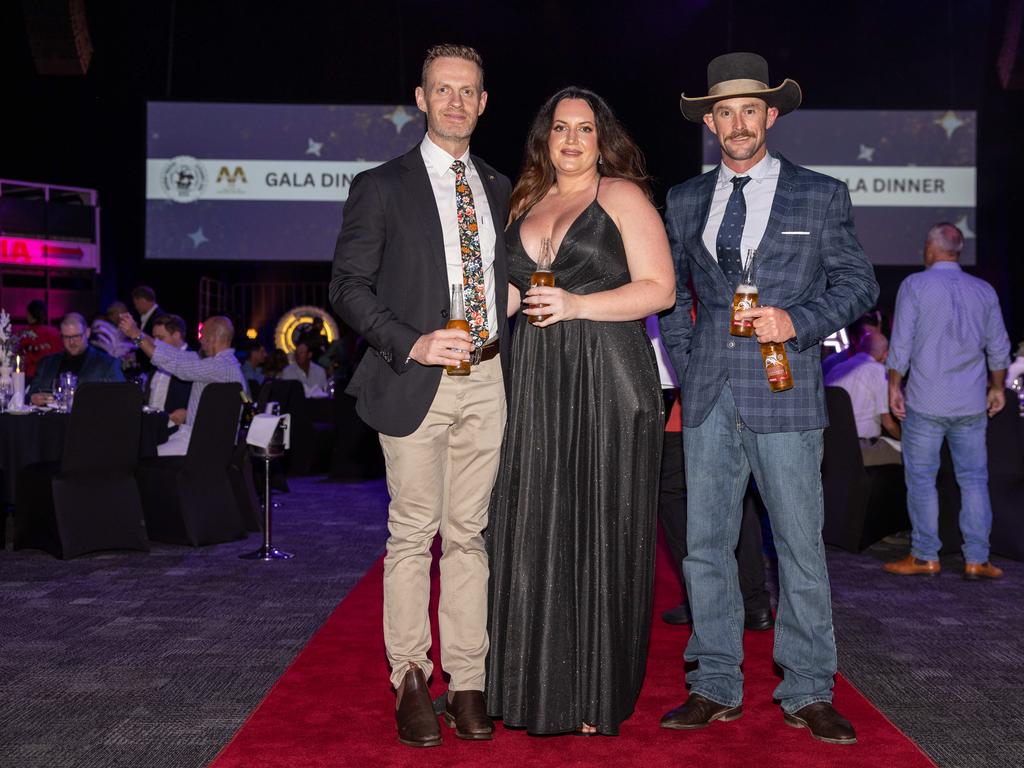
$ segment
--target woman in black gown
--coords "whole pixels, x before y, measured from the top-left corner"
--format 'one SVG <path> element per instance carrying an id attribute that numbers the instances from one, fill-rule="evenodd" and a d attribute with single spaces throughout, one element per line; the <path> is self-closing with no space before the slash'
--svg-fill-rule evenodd
<path id="1" fill-rule="evenodd" d="M 487 700 L 490 714 L 537 734 L 573 732 L 614 735 L 633 710 L 644 674 L 649 632 L 662 423 L 660 385 L 653 351 L 642 319 L 675 304 L 675 283 L 664 226 L 649 199 L 642 156 L 602 99 L 592 92 L 570 87 L 552 96 L 534 120 L 527 143 L 524 166 L 512 196 L 512 220 L 507 230 L 511 312 L 549 317 L 535 325 L 520 317 L 513 342 L 509 412 L 499 474 L 492 498 L 488 536 L 491 569 Z M 555 287 L 529 287 L 543 240 L 550 239 Z"/>

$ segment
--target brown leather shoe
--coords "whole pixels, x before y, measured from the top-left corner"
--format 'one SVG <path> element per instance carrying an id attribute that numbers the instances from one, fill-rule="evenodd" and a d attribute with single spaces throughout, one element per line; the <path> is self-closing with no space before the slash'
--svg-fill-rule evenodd
<path id="1" fill-rule="evenodd" d="M 984 563 L 965 563 L 964 574 L 964 578 L 968 580 L 993 579 L 1001 578 L 1004 574 L 1003 570 L 995 566 L 988 561 Z"/>
<path id="2" fill-rule="evenodd" d="M 457 738 L 471 740 L 488 740 L 493 738 L 494 728 L 493 721 L 486 715 L 486 707 L 482 691 L 458 691 L 452 693 L 450 700 L 446 701 L 444 716 L 445 721 L 449 727 L 454 727 Z"/>
<path id="3" fill-rule="evenodd" d="M 738 719 L 742 716 L 742 705 L 731 707 L 717 703 L 699 694 L 692 693 L 683 705 L 665 714 L 661 719 L 660 724 L 662 728 L 686 730 L 692 730 L 706 727 L 716 720 L 726 722 Z"/>
<path id="4" fill-rule="evenodd" d="M 912 555 L 909 555 L 899 560 L 884 564 L 884 570 L 890 573 L 900 575 L 916 575 L 921 574 L 934 576 L 939 574 L 941 570 L 940 561 L 922 560 L 918 559 Z"/>
<path id="5" fill-rule="evenodd" d="M 784 713 L 784 721 L 793 728 L 808 728 L 815 739 L 832 744 L 855 744 L 857 740 L 855 732 L 850 722 L 839 714 L 829 702 L 814 702 L 793 713 Z"/>
<path id="6" fill-rule="evenodd" d="M 403 744 L 414 747 L 427 747 L 441 745 L 441 733 L 437 717 L 434 712 L 427 682 L 422 670 L 416 664 L 410 664 L 398 692 L 399 699 L 396 711 L 396 718 L 399 741 Z"/>

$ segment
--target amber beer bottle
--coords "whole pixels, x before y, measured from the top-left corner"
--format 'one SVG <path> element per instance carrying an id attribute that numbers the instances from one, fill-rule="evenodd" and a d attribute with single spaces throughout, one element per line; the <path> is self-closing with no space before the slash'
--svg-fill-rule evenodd
<path id="1" fill-rule="evenodd" d="M 789 362 L 784 343 L 773 342 L 760 344 L 762 358 L 766 375 L 772 392 L 781 392 L 792 388 L 794 384 Z"/>
<path id="2" fill-rule="evenodd" d="M 748 251 L 747 259 L 741 280 L 734 293 L 730 326 L 730 334 L 739 337 L 751 337 L 753 333 L 753 320 L 738 320 L 735 314 L 743 310 L 755 308 L 758 306 L 758 290 L 753 278 L 752 272 L 756 251 Z"/>
<path id="3" fill-rule="evenodd" d="M 550 239 L 544 238 L 542 244 L 541 252 L 534 272 L 531 277 L 531 287 L 541 286 L 554 287 L 555 283 L 552 267 L 552 257 Z M 529 323 L 534 324 L 547 320 L 551 315 L 528 315 Z M 535 308 L 547 305 L 534 305 Z"/>
<path id="4" fill-rule="evenodd" d="M 470 328 L 465 313 L 462 285 L 452 284 L 450 318 L 446 325 L 446 329 L 460 329 L 469 332 Z M 462 360 L 459 364 L 444 366 L 448 376 L 465 376 L 471 373 L 471 365 L 469 360 Z"/>

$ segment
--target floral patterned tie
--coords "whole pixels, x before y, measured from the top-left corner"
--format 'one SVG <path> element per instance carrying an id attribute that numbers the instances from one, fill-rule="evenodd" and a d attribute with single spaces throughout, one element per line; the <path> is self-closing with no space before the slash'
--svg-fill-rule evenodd
<path id="1" fill-rule="evenodd" d="M 451 167 L 455 174 L 456 205 L 463 270 L 463 291 L 466 315 L 474 345 L 478 348 L 484 345 L 489 335 L 488 329 L 487 310 L 480 239 L 473 195 L 465 175 L 466 164 L 460 160 L 455 160 Z"/>

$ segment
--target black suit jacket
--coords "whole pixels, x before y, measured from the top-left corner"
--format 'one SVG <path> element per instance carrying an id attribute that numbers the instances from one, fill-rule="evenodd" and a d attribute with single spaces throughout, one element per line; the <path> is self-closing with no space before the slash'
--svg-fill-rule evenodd
<path id="1" fill-rule="evenodd" d="M 419 427 L 433 400 L 443 372 L 440 366 L 423 366 L 406 358 L 420 335 L 445 327 L 448 319 L 450 297 L 440 218 L 419 145 L 405 154 L 354 178 L 344 210 L 343 225 L 336 244 L 330 290 L 331 304 L 343 321 L 366 339 L 371 348 L 361 362 L 346 391 L 357 398 L 357 412 L 365 422 L 380 433 L 405 437 Z M 471 157 L 484 187 L 496 233 L 494 272 L 502 367 L 506 366 L 509 338 L 506 319 L 508 274 L 502 229 L 507 218 L 511 187 L 509 181 L 476 156 Z"/>
<path id="2" fill-rule="evenodd" d="M 120 360 L 116 359 L 99 349 L 90 345 L 84 352 L 85 358 L 77 378 L 79 384 L 91 382 L 124 382 L 124 377 Z M 53 392 L 60 366 L 64 356 L 64 351 L 44 357 L 38 365 L 36 374 L 28 390 L 29 394 Z"/>

